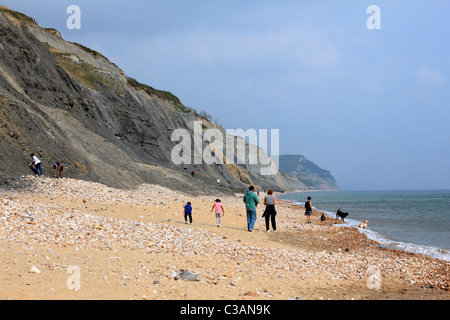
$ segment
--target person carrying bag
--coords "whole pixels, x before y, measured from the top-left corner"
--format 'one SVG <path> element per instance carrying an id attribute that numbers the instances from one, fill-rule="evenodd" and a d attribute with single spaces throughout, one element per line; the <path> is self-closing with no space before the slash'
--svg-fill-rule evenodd
<path id="1" fill-rule="evenodd" d="M 273 195 L 273 191 L 272 189 L 268 189 L 267 194 L 264 199 L 264 205 L 266 205 L 266 208 L 263 214 L 264 219 L 265 217 L 266 227 L 266 231 L 270 233 L 270 222 L 271 222 L 274 232 L 276 232 L 276 218 L 275 218 L 277 213 L 275 207 L 276 203 L 276 199 Z"/>

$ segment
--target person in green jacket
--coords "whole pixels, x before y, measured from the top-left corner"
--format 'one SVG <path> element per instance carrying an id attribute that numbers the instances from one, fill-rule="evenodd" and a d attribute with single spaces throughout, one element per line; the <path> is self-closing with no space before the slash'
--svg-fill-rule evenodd
<path id="1" fill-rule="evenodd" d="M 245 194 L 243 200 L 246 206 L 248 231 L 253 232 L 253 228 L 255 224 L 256 220 L 256 207 L 259 203 L 259 199 L 255 193 L 254 188 L 254 186 L 250 186 L 248 191 Z"/>

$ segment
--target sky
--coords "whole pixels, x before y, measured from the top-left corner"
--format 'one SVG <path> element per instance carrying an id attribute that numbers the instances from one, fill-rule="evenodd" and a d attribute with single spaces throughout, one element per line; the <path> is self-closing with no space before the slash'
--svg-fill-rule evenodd
<path id="1" fill-rule="evenodd" d="M 301 154 L 321 167 L 330 171 L 342 190 L 369 190 L 450 189 L 450 0 L 347 0 L 343 1 L 255 0 L 147 0 L 108 1 L 62 0 L 0 0 L 1 4 L 35 18 L 40 26 L 58 29 L 65 40 L 77 42 L 100 52 L 121 68 L 127 75 L 155 88 L 172 92 L 188 107 L 211 114 L 226 129 L 279 129 L 279 154 Z M 67 23 L 73 12 L 66 13 L 70 4 L 80 7 L 80 29 L 69 29 Z M 374 4 L 380 11 L 367 10 Z"/>

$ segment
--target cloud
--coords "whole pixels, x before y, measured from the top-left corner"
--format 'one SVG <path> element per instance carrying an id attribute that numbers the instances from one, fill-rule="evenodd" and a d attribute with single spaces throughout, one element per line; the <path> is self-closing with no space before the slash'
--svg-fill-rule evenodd
<path id="1" fill-rule="evenodd" d="M 437 84 L 443 84 L 446 82 L 444 77 L 440 71 L 427 67 L 422 67 L 418 69 L 414 72 L 414 74 L 418 80 L 424 83 Z"/>
<path id="2" fill-rule="evenodd" d="M 307 29 L 295 26 L 273 31 L 255 32 L 228 32 L 197 30 L 184 34 L 155 36 L 137 45 L 148 53 L 152 58 L 162 62 L 170 63 L 175 62 L 191 63 L 208 66 L 215 65 L 244 65 L 248 66 L 281 65 L 308 68 L 321 68 L 334 67 L 342 62 L 343 54 L 341 50 L 327 33 L 317 29 Z"/>

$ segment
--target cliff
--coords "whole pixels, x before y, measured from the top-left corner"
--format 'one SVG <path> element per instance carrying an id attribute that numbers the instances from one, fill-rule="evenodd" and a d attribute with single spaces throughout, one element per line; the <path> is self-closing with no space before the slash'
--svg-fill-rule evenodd
<path id="1" fill-rule="evenodd" d="M 238 160 L 239 144 L 233 144 L 234 155 L 232 159 L 227 158 L 226 146 L 218 150 L 203 135 L 213 129 L 222 134 L 224 140 L 231 139 L 237 141 L 241 138 L 227 136 L 224 129 L 200 116 L 195 112 L 184 106 L 180 100 L 170 92 L 155 89 L 126 76 L 122 70 L 101 54 L 79 44 L 65 41 L 57 30 L 42 28 L 25 15 L 0 6 L 0 171 L 11 176 L 27 174 L 31 172 L 27 166 L 30 161 L 29 155 L 33 152 L 41 159 L 45 175 L 53 175 L 52 164 L 58 161 L 65 163 L 65 176 L 99 182 L 118 188 L 133 188 L 143 183 L 157 184 L 191 193 L 244 191 L 250 184 L 264 188 L 272 187 L 279 190 L 298 189 L 302 187 L 294 178 L 278 173 L 270 175 L 261 174 L 265 166 Z M 173 150 L 181 143 L 172 139 L 176 130 L 185 130 L 193 140 L 200 135 L 200 145 L 193 146 L 189 161 L 177 165 L 173 160 Z M 210 164 L 196 162 L 194 148 L 205 150 L 209 147 L 222 162 Z M 244 142 L 244 148 L 248 150 L 249 144 Z M 195 169 L 195 178 L 189 173 Z M 263 150 L 257 148 L 259 154 L 264 154 Z M 265 167 L 275 166 L 272 162 Z M 196 130 L 200 124 L 200 133 Z"/>
<path id="2" fill-rule="evenodd" d="M 295 180 L 299 181 L 292 186 L 303 184 L 303 187 L 298 190 L 339 190 L 336 180 L 328 170 L 322 169 L 302 155 L 282 155 L 279 159 L 279 171 L 291 177 Z"/>

